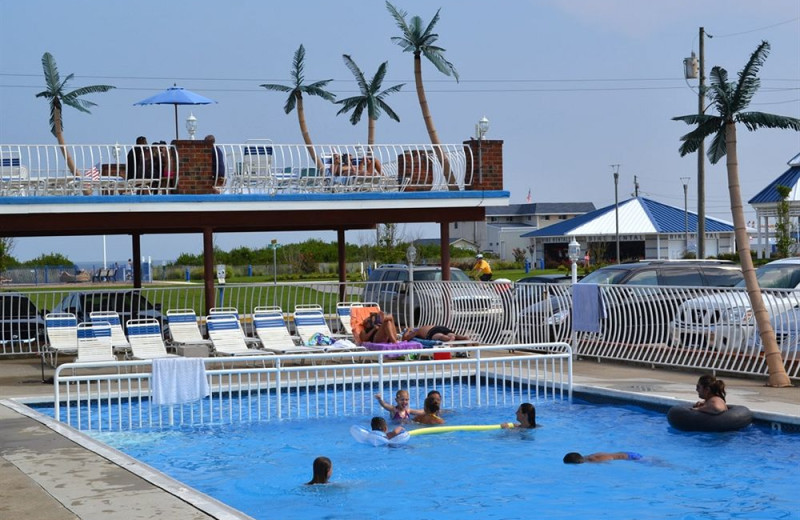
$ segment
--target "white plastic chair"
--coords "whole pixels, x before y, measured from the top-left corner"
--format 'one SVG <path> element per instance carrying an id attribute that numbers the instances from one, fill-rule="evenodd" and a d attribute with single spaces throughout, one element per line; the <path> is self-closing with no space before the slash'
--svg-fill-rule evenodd
<path id="1" fill-rule="evenodd" d="M 288 330 L 281 307 L 258 307 L 254 308 L 253 321 L 256 333 L 261 343 L 263 349 L 278 354 L 287 354 L 318 353 L 325 351 L 321 348 L 306 346 L 300 346 L 296 345 L 294 339 Z"/>
<path id="2" fill-rule="evenodd" d="M 213 345 L 215 355 L 232 356 L 272 355 L 272 353 L 261 350 L 253 349 L 248 348 L 245 338 L 240 326 L 238 319 L 233 316 L 226 314 L 210 314 L 207 318 L 208 333 Z"/>
<path id="3" fill-rule="evenodd" d="M 132 359 L 150 359 L 170 357 L 179 357 L 173 354 L 169 354 L 163 341 L 160 324 L 155 318 L 129 320 L 126 324 L 131 347 L 131 352 L 129 356 Z"/>
<path id="4" fill-rule="evenodd" d="M 78 338 L 77 334 L 78 324 L 76 316 L 72 313 L 50 313 L 45 316 L 46 333 L 48 341 L 46 349 L 42 354 L 50 354 L 50 366 L 56 367 L 59 353 L 73 355 L 77 354 L 78 346 Z"/>
<path id="5" fill-rule="evenodd" d="M 92 311 L 90 314 L 90 319 L 92 323 L 106 322 L 110 325 L 111 331 L 111 340 L 113 349 L 118 352 L 123 352 L 127 353 L 130 349 L 130 344 L 124 330 L 123 330 L 119 314 L 115 311 Z"/>
<path id="6" fill-rule="evenodd" d="M 168 331 L 171 339 L 170 344 L 175 345 L 211 345 L 211 341 L 203 338 L 200 330 L 196 313 L 191 309 L 175 309 L 167 311 Z"/>
<path id="7" fill-rule="evenodd" d="M 90 322 L 88 323 L 79 323 L 77 330 L 77 348 L 78 356 L 75 363 L 117 361 L 113 352 L 111 326 L 106 322 Z"/>

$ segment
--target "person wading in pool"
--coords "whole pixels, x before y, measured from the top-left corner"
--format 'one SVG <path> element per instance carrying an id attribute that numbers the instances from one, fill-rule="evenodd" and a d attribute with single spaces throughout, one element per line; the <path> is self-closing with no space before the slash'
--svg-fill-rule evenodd
<path id="1" fill-rule="evenodd" d="M 445 424 L 445 421 L 439 416 L 440 410 L 439 402 L 441 401 L 434 396 L 429 395 L 424 402 L 424 413 L 414 417 L 414 422 L 429 425 L 438 425 Z"/>
<path id="2" fill-rule="evenodd" d="M 500 427 L 504 429 L 517 428 L 523 428 L 530 429 L 536 427 L 536 413 L 534 405 L 530 403 L 522 403 L 516 411 L 516 417 L 519 422 L 517 423 L 502 423 Z"/>
<path id="3" fill-rule="evenodd" d="M 320 456 L 316 458 L 313 463 L 313 477 L 306 485 L 324 484 L 328 483 L 332 473 L 332 461 L 327 457 Z"/>
<path id="4" fill-rule="evenodd" d="M 704 375 L 699 378 L 696 387 L 698 395 L 701 399 L 693 406 L 694 410 L 710 414 L 719 414 L 727 411 L 725 384 L 723 380 L 717 379 L 711 375 Z"/>

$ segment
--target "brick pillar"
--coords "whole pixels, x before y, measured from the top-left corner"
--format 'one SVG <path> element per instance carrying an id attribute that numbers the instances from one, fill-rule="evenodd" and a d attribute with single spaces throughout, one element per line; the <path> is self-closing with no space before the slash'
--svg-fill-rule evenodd
<path id="1" fill-rule="evenodd" d="M 479 140 L 472 139 L 464 142 L 464 146 L 472 151 L 472 164 L 468 163 L 466 172 L 467 190 L 489 190 L 496 191 L 503 190 L 503 140 L 482 140 L 479 147 Z"/>
<path id="2" fill-rule="evenodd" d="M 411 150 L 399 155 L 397 159 L 398 167 L 398 177 L 401 185 L 408 179 L 409 184 L 403 191 L 430 191 L 433 184 L 433 164 L 425 150 Z"/>
<path id="3" fill-rule="evenodd" d="M 214 174 L 212 167 L 213 145 L 201 140 L 173 140 L 171 144 L 175 146 L 178 152 L 180 170 L 177 189 L 178 194 L 207 194 L 216 193 L 214 189 Z"/>

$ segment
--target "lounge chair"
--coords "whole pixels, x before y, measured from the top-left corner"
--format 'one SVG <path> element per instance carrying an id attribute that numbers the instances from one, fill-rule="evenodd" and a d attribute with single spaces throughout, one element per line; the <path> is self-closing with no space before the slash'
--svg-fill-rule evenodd
<path id="1" fill-rule="evenodd" d="M 213 345 L 215 355 L 226 356 L 248 356 L 273 354 L 270 352 L 248 348 L 245 338 L 237 318 L 227 314 L 210 314 L 207 318 L 207 324 L 209 335 Z"/>
<path id="2" fill-rule="evenodd" d="M 89 323 L 79 323 L 77 330 L 77 349 L 78 355 L 75 361 L 76 363 L 97 362 L 116 361 L 112 345 L 112 335 L 111 326 L 106 322 L 91 322 Z"/>
<path id="3" fill-rule="evenodd" d="M 334 339 L 344 339 L 342 335 L 337 335 L 333 334 L 328 325 L 321 307 L 317 305 L 298 305 L 295 310 L 294 315 L 294 322 L 297 333 L 304 345 L 311 345 L 312 341 L 312 337 L 316 334 L 320 334 Z M 362 351 L 367 349 L 354 345 L 354 347 L 339 347 L 332 345 L 324 346 L 325 352 L 348 351 Z"/>
<path id="4" fill-rule="evenodd" d="M 90 314 L 90 319 L 92 323 L 106 322 L 110 325 L 111 331 L 111 338 L 112 346 L 115 352 L 127 353 L 130 349 L 130 344 L 122 327 L 119 314 L 115 311 L 92 311 Z"/>
<path id="5" fill-rule="evenodd" d="M 261 343 L 263 349 L 278 354 L 290 354 L 319 353 L 324 352 L 324 349 L 310 346 L 300 346 L 296 345 L 293 337 L 289 332 L 280 307 L 256 307 L 253 316 L 253 321 L 256 333 Z"/>
<path id="6" fill-rule="evenodd" d="M 199 328 L 197 316 L 192 309 L 176 309 L 167 311 L 167 317 L 168 329 L 172 345 L 198 345 L 209 346 L 212 344 L 211 340 L 203 338 Z"/>
<path id="7" fill-rule="evenodd" d="M 150 359 L 170 357 L 179 357 L 173 354 L 169 354 L 163 341 L 160 324 L 156 319 L 151 318 L 143 319 L 129 320 L 126 324 L 131 347 L 131 351 L 128 357 L 132 359 Z"/>
<path id="8" fill-rule="evenodd" d="M 77 334 L 78 324 L 76 316 L 72 313 L 50 313 L 45 316 L 46 333 L 48 341 L 46 348 L 42 353 L 43 356 L 50 354 L 50 366 L 56 367 L 59 353 L 73 355 L 77 354 L 78 346 L 78 338 Z"/>
<path id="9" fill-rule="evenodd" d="M 251 337 L 246 334 L 245 333 L 241 325 L 241 321 L 239 313 L 237 308 L 233 307 L 217 307 L 209 309 L 209 315 L 227 315 L 235 317 L 238 323 L 243 336 L 246 342 L 251 345 L 261 343 L 257 337 Z"/>

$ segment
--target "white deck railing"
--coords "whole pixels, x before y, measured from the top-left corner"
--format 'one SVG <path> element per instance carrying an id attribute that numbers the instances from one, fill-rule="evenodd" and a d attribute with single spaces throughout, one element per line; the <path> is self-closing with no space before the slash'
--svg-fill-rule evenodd
<path id="1" fill-rule="evenodd" d="M 445 325 L 481 344 L 498 345 L 561 342 L 571 343 L 577 356 L 633 362 L 649 365 L 729 372 L 746 375 L 766 375 L 767 368 L 745 291 L 741 289 L 611 286 L 600 286 L 604 317 L 597 332 L 572 332 L 572 300 L 569 286 L 553 284 L 501 284 L 470 282 L 415 282 L 413 289 L 403 282 L 377 283 L 296 282 L 275 284 L 229 284 L 216 292 L 212 307 L 237 307 L 246 333 L 253 335 L 251 315 L 255 306 L 281 306 L 291 329 L 293 308 L 300 304 L 320 304 L 333 332 L 343 332 L 336 311 L 337 302 L 376 301 L 384 311 L 395 315 L 400 325 L 409 325 L 413 314 L 414 325 Z M 77 313 L 80 321 L 89 312 L 63 304 L 70 293 L 62 290 L 25 292 L 26 299 L 10 296 L 0 299 L 0 357 L 43 352 L 46 342 L 43 318 L 36 312 L 69 311 Z M 764 291 L 764 299 L 773 322 L 786 370 L 793 379 L 800 378 L 800 291 Z M 141 289 L 141 306 L 147 317 L 165 315 L 168 309 L 191 308 L 201 317 L 206 307 L 203 286 L 195 286 Z M 76 287 L 73 301 L 96 310 L 118 310 L 124 307 L 123 322 L 132 317 L 130 305 L 119 303 L 128 299 L 123 289 Z"/>
<path id="2" fill-rule="evenodd" d="M 517 345 L 540 352 L 509 356 L 497 355 L 508 347 L 465 347 L 435 350 L 438 354 L 465 353 L 470 357 L 439 360 L 388 361 L 400 355 L 431 354 L 432 349 L 365 353 L 329 354 L 204 359 L 212 396 L 192 404 L 161 406 L 151 403 L 150 361 L 130 361 L 115 363 L 66 364 L 59 367 L 54 378 L 54 417 L 78 429 L 117 431 L 173 425 L 221 424 L 295 418 L 313 418 L 329 416 L 384 414 L 373 398 L 379 392 L 388 398 L 400 389 L 408 390 L 414 403 L 421 403 L 430 389 L 437 389 L 442 395 L 444 409 L 484 406 L 511 406 L 520 402 L 550 399 L 572 399 L 572 363 L 569 345 Z"/>
<path id="3" fill-rule="evenodd" d="M 96 195 L 169 193 L 175 191 L 179 177 L 179 162 L 176 148 L 171 145 L 126 145 L 122 144 L 108 145 L 10 145 L 0 144 L 0 196 Z"/>
<path id="4" fill-rule="evenodd" d="M 470 148 L 462 144 L 426 145 L 412 144 L 344 145 L 302 145 L 274 144 L 267 140 L 255 140 L 240 144 L 217 144 L 224 165 L 211 173 L 221 194 L 261 193 L 367 192 L 413 190 L 463 190 L 472 183 L 472 171 L 477 171 Z M 152 194 L 175 193 L 179 182 L 179 158 L 176 146 L 163 144 L 143 145 L 116 144 L 78 145 L 22 145 L 0 144 L 0 196 L 26 196 Z"/>
<path id="5" fill-rule="evenodd" d="M 447 144 L 438 146 L 413 144 L 341 145 L 315 145 L 311 147 L 300 145 L 274 144 L 267 140 L 255 140 L 242 144 L 218 144 L 225 158 L 225 179 L 217 179 L 223 193 L 337 192 L 428 190 L 463 189 L 472 182 L 473 159 L 469 148 L 459 144 Z M 444 172 L 442 157 L 447 164 L 449 175 Z"/>

